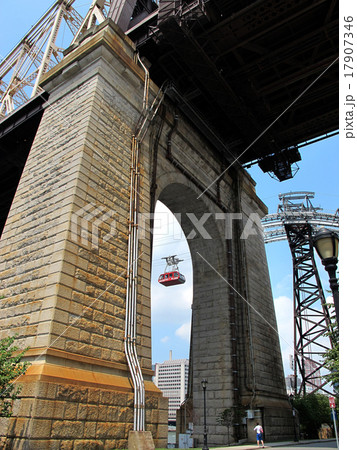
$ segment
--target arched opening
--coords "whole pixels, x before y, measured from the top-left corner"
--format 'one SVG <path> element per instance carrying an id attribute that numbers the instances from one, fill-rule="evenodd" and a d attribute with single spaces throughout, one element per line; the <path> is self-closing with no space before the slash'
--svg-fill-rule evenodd
<path id="1" fill-rule="evenodd" d="M 154 382 L 162 391 L 164 396 L 168 398 L 168 444 L 174 446 L 176 442 L 176 412 L 187 397 L 192 313 L 191 309 L 192 301 L 192 268 L 191 255 L 187 241 L 179 222 L 171 211 L 162 203 L 158 200 L 155 209 L 153 236 L 151 282 L 152 359 L 155 370 Z M 167 286 L 160 283 L 158 278 L 170 275 L 171 270 L 165 258 L 175 255 L 180 261 L 178 267 L 179 271 L 185 278 L 185 283 Z"/>
<path id="2" fill-rule="evenodd" d="M 191 255 L 187 240 L 179 223 L 174 214 L 159 200 L 156 205 L 153 235 L 152 269 L 151 278 L 151 307 L 152 329 L 152 364 L 169 359 L 170 355 L 175 359 L 189 359 L 189 352 L 191 321 L 192 287 L 192 268 Z M 183 261 L 179 263 L 180 272 L 185 275 L 186 280 L 185 284 L 166 287 L 159 284 L 158 279 L 165 269 L 166 263 L 164 257 L 175 255 Z"/>
<path id="3" fill-rule="evenodd" d="M 213 202 L 205 198 L 199 198 L 195 188 L 187 183 L 170 182 L 159 192 L 154 230 L 161 234 L 154 233 L 152 267 L 151 299 L 152 311 L 152 335 L 153 363 L 158 354 L 157 346 L 165 350 L 167 357 L 172 348 L 174 358 L 181 356 L 170 345 L 173 333 L 187 339 L 189 332 L 189 319 L 191 315 L 190 300 L 192 300 L 191 342 L 186 341 L 185 353 L 190 359 L 188 394 L 191 402 L 189 407 L 193 413 L 190 420 L 193 424 L 194 436 L 201 437 L 203 429 L 203 401 L 201 381 L 206 378 L 210 384 L 210 395 L 216 389 L 233 404 L 234 399 L 231 393 L 233 389 L 232 342 L 230 324 L 229 292 L 227 255 L 228 247 L 225 241 L 225 230 L 226 224 L 220 208 Z M 156 286 L 157 278 L 164 269 L 165 263 L 161 258 L 173 253 L 187 262 L 183 256 L 191 256 L 190 268 L 180 262 L 180 270 L 185 274 L 187 281 L 184 285 L 170 287 Z M 216 408 L 210 408 L 207 421 L 214 435 L 218 410 L 223 408 L 219 404 Z M 170 326 L 170 322 L 182 313 L 182 322 Z M 179 222 L 175 231 L 173 223 Z"/>

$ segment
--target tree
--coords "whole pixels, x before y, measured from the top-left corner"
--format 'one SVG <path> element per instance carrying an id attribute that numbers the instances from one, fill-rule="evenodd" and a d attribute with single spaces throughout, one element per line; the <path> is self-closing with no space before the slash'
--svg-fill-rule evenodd
<path id="1" fill-rule="evenodd" d="M 233 428 L 233 436 L 236 442 L 239 440 L 239 431 L 238 426 L 241 422 L 242 418 L 245 417 L 245 408 L 240 404 L 237 406 L 232 407 L 224 410 L 219 414 L 216 420 L 218 424 L 227 427 L 227 441 L 229 446 L 230 434 L 230 428 Z"/>
<path id="2" fill-rule="evenodd" d="M 302 397 L 294 397 L 292 401 L 293 407 L 298 410 L 300 422 L 301 431 L 307 434 L 309 438 L 317 438 L 319 429 L 323 423 L 332 424 L 331 414 L 328 397 L 322 394 L 315 394 L 309 394 Z"/>
<path id="3" fill-rule="evenodd" d="M 333 347 L 324 354 L 325 367 L 329 370 L 328 374 L 324 375 L 324 378 L 333 385 L 335 392 L 338 393 L 339 383 L 339 341 Z"/>
<path id="4" fill-rule="evenodd" d="M 30 364 L 29 362 L 21 362 L 21 360 L 27 350 L 27 348 L 18 354 L 19 347 L 13 346 L 16 336 L 11 337 L 7 337 L 0 340 L 0 417 L 10 417 L 12 414 L 12 409 L 13 401 L 17 398 L 21 390 L 20 386 L 14 384 L 17 379 L 26 372 L 27 369 Z"/>
<path id="5" fill-rule="evenodd" d="M 326 375 L 324 375 L 325 380 L 332 384 L 337 395 L 338 395 L 339 381 L 339 332 L 335 314 L 331 318 L 331 330 L 325 335 L 331 338 L 332 348 L 326 351 L 323 357 L 326 369 L 330 372 Z M 331 304 L 328 304 L 328 308 L 332 306 Z"/>
<path id="6" fill-rule="evenodd" d="M 227 443 L 229 446 L 230 436 L 230 431 L 229 433 L 230 428 L 234 425 L 234 412 L 232 408 L 230 408 L 222 411 L 219 415 L 216 420 L 219 425 L 226 426 L 227 428 Z"/>

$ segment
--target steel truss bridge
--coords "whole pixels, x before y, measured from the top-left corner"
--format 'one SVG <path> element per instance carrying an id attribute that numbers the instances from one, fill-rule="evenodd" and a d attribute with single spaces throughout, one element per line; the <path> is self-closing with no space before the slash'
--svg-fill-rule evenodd
<path id="1" fill-rule="evenodd" d="M 338 127 L 338 1 L 320 0 L 312 2 L 308 0 L 155 0 L 94 0 L 82 17 L 76 9 L 82 3 L 74 0 L 57 0 L 0 64 L 1 113 L 4 117 L 40 92 L 39 83 L 42 74 L 59 62 L 65 50 L 57 44 L 60 28 L 64 23 L 71 34 L 67 46 L 77 41 L 88 29 L 110 17 L 136 44 L 140 56 L 146 60 L 152 79 L 159 85 L 168 80 L 177 88 L 172 95 L 179 109 L 189 116 L 216 145 L 224 158 L 230 161 L 237 159 L 243 164 L 258 163 L 263 171 L 274 173 L 280 181 L 293 176 L 291 166 L 301 159 L 298 148 L 310 141 L 333 135 Z"/>
<path id="2" fill-rule="evenodd" d="M 296 395 L 304 394 L 321 390 L 331 394 L 327 382 L 322 380 L 321 371 L 326 369 L 322 356 L 334 343 L 334 335 L 329 312 L 314 256 L 313 237 L 322 226 L 339 230 L 339 216 L 338 209 L 335 214 L 323 213 L 319 207 L 314 207 L 311 200 L 315 197 L 313 192 L 292 192 L 279 195 L 279 203 L 277 213 L 265 216 L 262 221 L 266 243 L 287 239 L 291 251 L 293 262 L 294 321 L 294 357 L 293 361 L 294 373 L 294 390 Z M 298 374 L 300 374 L 302 381 L 298 388 Z M 331 334 L 326 338 L 326 333 Z"/>

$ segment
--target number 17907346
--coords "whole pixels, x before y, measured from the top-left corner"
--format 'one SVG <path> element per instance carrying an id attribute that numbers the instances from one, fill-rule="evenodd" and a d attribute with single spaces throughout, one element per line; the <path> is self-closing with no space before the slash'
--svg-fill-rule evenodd
<path id="1" fill-rule="evenodd" d="M 353 40 L 354 36 L 353 29 L 353 16 L 345 16 L 344 19 L 343 42 L 343 47 L 344 69 L 344 77 L 353 77 L 353 53 L 354 55 Z"/>

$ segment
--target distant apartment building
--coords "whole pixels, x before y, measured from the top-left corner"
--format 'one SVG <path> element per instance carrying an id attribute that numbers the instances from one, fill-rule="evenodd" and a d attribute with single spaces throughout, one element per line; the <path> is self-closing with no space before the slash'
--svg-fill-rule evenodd
<path id="1" fill-rule="evenodd" d="M 289 395 L 294 395 L 295 391 L 295 379 L 294 375 L 291 374 L 286 377 L 285 378 L 287 393 Z M 297 391 L 299 391 L 301 385 L 301 381 L 300 378 L 297 378 Z"/>
<path id="2" fill-rule="evenodd" d="M 180 406 L 185 399 L 188 383 L 189 359 L 184 359 L 172 360 L 172 353 L 170 350 L 170 359 L 161 363 L 155 363 L 155 374 L 153 380 L 154 384 L 162 391 L 164 397 L 168 398 L 168 419 L 171 423 L 176 421 L 176 410 L 180 408 Z"/>
<path id="3" fill-rule="evenodd" d="M 316 362 L 308 358 L 304 358 L 305 377 L 311 381 L 309 383 L 307 380 L 305 388 L 307 393 L 313 392 L 316 388 L 318 389 L 322 387 L 323 383 L 320 370 Z M 288 395 L 293 394 L 295 390 L 294 387 L 294 375 L 290 374 L 285 378 Z M 294 370 L 294 362 L 293 355 L 289 355 L 290 359 L 290 366 L 291 370 Z M 301 385 L 301 380 L 297 376 L 297 391 L 299 392 Z"/>
<path id="4" fill-rule="evenodd" d="M 294 380 L 294 375 L 289 375 L 285 378 L 287 393 L 289 395 L 294 395 L 295 391 L 294 386 L 295 381 Z M 313 385 L 307 382 L 306 385 L 306 393 L 311 393 L 317 388 L 315 387 L 319 388 L 322 386 L 321 379 L 319 376 L 318 379 L 314 381 L 315 385 Z M 301 385 L 301 379 L 297 377 L 297 392 L 299 392 Z"/>
<path id="5" fill-rule="evenodd" d="M 306 376 L 309 376 L 311 383 L 306 383 L 306 388 L 307 392 L 311 392 L 313 391 L 317 388 L 321 388 L 323 383 L 322 380 L 320 371 L 316 362 L 307 358 L 306 358 L 305 362 L 305 366 Z"/>

